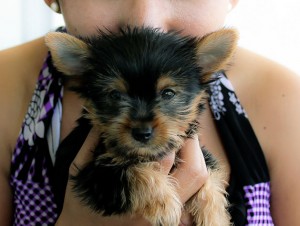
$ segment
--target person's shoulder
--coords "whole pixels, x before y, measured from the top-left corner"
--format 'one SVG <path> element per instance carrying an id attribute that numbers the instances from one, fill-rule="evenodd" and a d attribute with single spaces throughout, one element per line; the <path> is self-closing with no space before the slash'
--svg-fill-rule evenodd
<path id="1" fill-rule="evenodd" d="M 33 41 L 14 47 L 0 51 L 0 104 L 1 108 L 0 115 L 0 149 L 11 149 L 18 133 L 34 89 L 36 81 L 44 59 L 47 53 L 47 49 L 44 44 L 43 38 L 40 38 Z"/>
<path id="2" fill-rule="evenodd" d="M 300 91 L 300 76 L 288 68 L 272 60 L 248 50 L 239 47 L 228 72 L 228 76 L 232 83 L 241 101 L 247 110 L 254 113 L 255 116 L 258 110 L 260 114 L 269 114 L 276 109 L 277 113 L 280 109 L 278 105 L 279 103 L 287 101 L 288 98 L 292 98 L 299 99 Z M 285 109 L 284 104 L 280 108 Z"/>
<path id="3" fill-rule="evenodd" d="M 252 91 L 254 96 L 257 96 L 261 101 L 264 97 L 268 98 L 267 94 L 272 95 L 277 95 L 288 85 L 300 86 L 300 76 L 285 66 L 249 50 L 240 47 L 237 51 L 232 63 L 232 67 L 229 68 L 228 74 L 230 79 L 236 86 L 238 92 L 243 96 L 245 89 L 248 94 Z M 250 90 L 246 88 L 251 88 Z"/>
<path id="4" fill-rule="evenodd" d="M 42 37 L 32 41 L 24 43 L 23 44 L 0 51 L 0 73 L 1 79 L 9 78 L 9 80 L 14 80 L 14 79 L 23 81 L 25 86 L 34 80 L 36 80 L 37 74 L 46 55 L 47 49 L 44 43 L 44 38 Z"/>
<path id="5" fill-rule="evenodd" d="M 243 49 L 238 49 L 236 55 L 228 72 L 228 76 L 232 83 L 238 96 L 248 115 L 251 124 L 263 150 L 268 166 L 271 179 L 272 205 L 272 212 L 276 225 L 299 225 L 299 218 L 296 213 L 300 211 L 300 209 L 297 201 L 300 199 L 300 195 L 298 191 L 300 188 L 300 182 L 294 178 L 295 173 L 300 171 L 300 144 L 299 140 L 300 128 L 300 76 L 295 73 L 284 66 L 250 51 Z"/>
<path id="6" fill-rule="evenodd" d="M 300 128 L 300 76 L 286 67 L 266 58 L 244 49 L 239 49 L 233 62 L 232 67 L 228 72 L 229 78 L 231 80 L 239 98 L 247 113 L 252 126 L 265 154 L 271 178 L 272 206 L 272 214 L 277 225 L 299 225 L 299 218 L 296 214 L 300 209 L 297 201 L 300 199 L 300 195 L 298 191 L 300 188 L 300 181 L 293 178 L 296 172 L 300 171 L 300 144 L 299 140 Z"/>
<path id="7" fill-rule="evenodd" d="M 6 208 L 0 215 L 0 225 L 5 224 L 6 225 L 11 221 L 12 207 L 12 196 L 9 185 L 11 157 L 13 149 L 16 143 L 18 134 L 30 100 L 33 93 L 36 81 L 44 59 L 47 53 L 47 50 L 44 44 L 43 38 L 42 38 L 14 47 L 10 48 L 6 50 L 0 51 L 0 109 L 1 107 L 0 116 L 0 193 L 6 195 L 0 195 L 0 202 L 1 206 L 6 206 Z"/>
<path id="8" fill-rule="evenodd" d="M 232 69 L 228 71 L 229 78 L 233 84 L 240 100 L 246 110 L 252 125 L 262 145 L 265 152 L 268 153 L 277 149 L 274 145 L 278 145 L 274 141 L 275 136 L 279 139 L 283 132 L 292 131 L 290 126 L 299 121 L 300 126 L 300 76 L 286 67 L 273 61 L 248 50 L 242 49 L 238 49 L 236 56 L 233 62 Z M 298 132 L 300 133 L 300 127 Z"/>

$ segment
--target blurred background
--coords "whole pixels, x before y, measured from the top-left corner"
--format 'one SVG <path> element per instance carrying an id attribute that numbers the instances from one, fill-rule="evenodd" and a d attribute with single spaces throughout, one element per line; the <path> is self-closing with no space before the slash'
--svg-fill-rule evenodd
<path id="1" fill-rule="evenodd" d="M 300 12 L 300 0 L 240 0 L 239 4 L 229 15 L 226 25 L 232 27 L 236 27 L 240 32 L 240 45 L 257 52 L 282 64 L 297 72 L 300 76 Z M 61 16 L 52 12 L 46 5 L 43 0 L 0 0 L 0 50 L 25 42 L 43 35 L 49 31 L 64 24 Z"/>

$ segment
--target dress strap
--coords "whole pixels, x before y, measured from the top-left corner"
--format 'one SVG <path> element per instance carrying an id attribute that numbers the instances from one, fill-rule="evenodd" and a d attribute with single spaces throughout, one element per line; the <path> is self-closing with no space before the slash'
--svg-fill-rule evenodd
<path id="1" fill-rule="evenodd" d="M 78 126 L 62 141 L 58 148 L 56 155 L 56 160 L 53 173 L 54 177 L 53 178 L 53 191 L 57 206 L 57 212 L 59 215 L 62 209 L 65 193 L 65 191 L 69 176 L 69 168 L 77 154 L 84 142 L 91 128 L 90 121 L 83 117 L 77 120 Z"/>
<path id="2" fill-rule="evenodd" d="M 264 154 L 245 111 L 235 93 L 234 89 L 223 71 L 215 74 L 215 79 L 210 85 L 210 104 L 211 110 L 215 118 L 215 123 L 230 164 L 231 172 L 229 186 L 227 190 L 229 195 L 229 200 L 231 204 L 230 212 L 235 226 L 250 225 L 273 225 L 272 218 L 270 212 L 270 177 Z"/>

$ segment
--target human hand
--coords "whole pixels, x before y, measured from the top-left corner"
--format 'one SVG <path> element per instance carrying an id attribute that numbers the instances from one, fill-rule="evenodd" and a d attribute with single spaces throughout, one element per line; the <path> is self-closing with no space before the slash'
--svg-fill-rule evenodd
<path id="1" fill-rule="evenodd" d="M 196 192 L 200 190 L 200 189 L 207 179 L 208 175 L 206 165 L 202 151 L 199 143 L 198 136 L 194 136 L 196 137 L 188 139 L 187 140 L 182 148 L 179 153 L 180 162 L 178 166 L 171 174 L 178 182 L 178 192 L 180 199 L 183 204 L 187 202 Z M 174 162 L 175 153 L 172 154 L 174 155 L 170 155 L 164 159 L 161 163 L 163 168 L 166 173 L 170 172 Z M 193 225 L 192 216 L 183 209 L 183 210 L 180 222 L 180 226 L 186 226 Z"/>
<path id="2" fill-rule="evenodd" d="M 89 207 L 85 206 L 72 190 L 73 183 L 70 179 L 67 185 L 63 209 L 61 214 L 57 222 L 57 226 L 61 225 L 66 226 L 70 225 L 74 226 L 79 225 L 101 225 L 105 226 L 112 225 L 123 226 L 127 225 L 138 226 L 144 225 L 145 226 L 151 226 L 142 216 L 135 216 L 125 215 L 119 216 L 117 215 L 105 217 L 92 211 Z M 197 192 L 204 183 L 207 176 L 206 168 L 203 156 L 200 148 L 198 138 L 193 139 L 189 139 L 180 152 L 180 157 L 182 161 L 176 169 L 171 174 L 178 182 L 178 192 L 181 202 L 184 203 Z M 92 152 L 98 143 L 98 131 L 93 127 L 87 138 L 72 164 L 69 171 L 69 175 L 76 175 L 79 168 L 92 159 Z M 172 153 L 160 161 L 164 173 L 169 174 L 174 163 L 175 153 Z M 192 221 L 190 215 L 184 212 L 183 212 L 180 226 L 192 225 Z"/>
<path id="3" fill-rule="evenodd" d="M 123 215 L 121 216 L 117 215 L 106 217 L 94 212 L 87 206 L 82 203 L 80 198 L 76 194 L 73 190 L 74 183 L 72 180 L 68 180 L 63 207 L 62 211 L 57 221 L 56 226 L 83 226 L 81 225 L 90 226 L 98 225 L 105 226 L 112 226 L 110 225 L 123 226 L 129 225 L 136 226 L 151 226 L 148 222 L 140 216 L 135 216 Z M 96 128 L 93 127 L 89 133 L 85 141 L 74 160 L 69 169 L 69 175 L 73 176 L 77 174 L 79 169 L 83 166 L 88 162 L 92 160 L 93 155 L 93 151 L 97 145 L 99 141 L 99 133 Z"/>

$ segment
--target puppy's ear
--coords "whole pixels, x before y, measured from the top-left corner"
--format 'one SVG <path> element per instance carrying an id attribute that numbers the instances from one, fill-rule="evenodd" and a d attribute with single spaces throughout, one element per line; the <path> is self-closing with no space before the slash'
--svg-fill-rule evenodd
<path id="1" fill-rule="evenodd" d="M 88 56 L 89 58 L 89 52 L 88 45 L 83 41 L 75 37 L 65 33 L 55 32 L 49 32 L 45 37 L 45 41 L 47 46 L 48 46 L 52 56 L 53 62 L 57 69 L 66 75 L 79 75 L 86 71 L 88 66 L 87 61 Z"/>
<path id="2" fill-rule="evenodd" d="M 197 49 L 198 61 L 199 65 L 202 69 L 203 75 L 208 75 L 219 70 L 224 69 L 224 68 L 232 56 L 236 48 L 238 39 L 238 34 L 236 30 L 232 29 L 221 29 L 221 30 L 211 33 L 205 36 L 198 41 Z"/>

